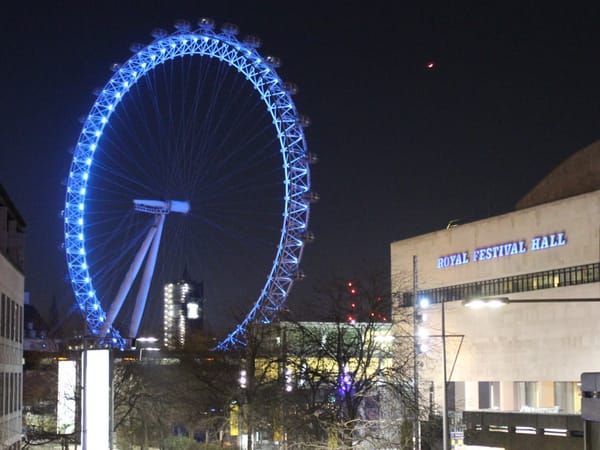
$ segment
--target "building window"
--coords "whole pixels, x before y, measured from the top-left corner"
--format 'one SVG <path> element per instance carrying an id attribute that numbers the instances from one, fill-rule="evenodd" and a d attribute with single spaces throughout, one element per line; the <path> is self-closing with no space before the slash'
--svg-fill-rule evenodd
<path id="1" fill-rule="evenodd" d="M 580 384 L 577 382 L 554 382 L 554 405 L 559 406 L 561 413 L 572 414 L 579 414 L 581 410 L 581 403 Z"/>
<path id="2" fill-rule="evenodd" d="M 5 415 L 4 414 L 4 410 L 5 412 L 4 405 L 4 401 L 6 393 L 6 390 L 4 384 L 5 376 L 4 378 L 5 373 L 4 372 L 0 372 L 0 417 Z"/>
<path id="3" fill-rule="evenodd" d="M 447 393 L 448 397 L 448 401 L 447 406 L 449 411 L 463 411 L 465 407 L 465 382 L 448 382 L 448 389 Z"/>
<path id="4" fill-rule="evenodd" d="M 514 393 L 515 399 L 514 403 L 517 410 L 520 410 L 524 408 L 538 408 L 538 389 L 537 382 L 525 381 L 521 381 L 519 382 L 515 382 L 514 387 Z"/>
<path id="5" fill-rule="evenodd" d="M 499 409 L 500 405 L 500 382 L 488 382 L 484 381 L 479 383 L 478 389 L 479 391 L 479 409 Z"/>
<path id="6" fill-rule="evenodd" d="M 600 263 L 596 263 L 578 266 L 556 269 L 550 271 L 538 272 L 477 282 L 419 291 L 418 296 L 427 296 L 431 303 L 440 303 L 444 301 L 453 301 L 464 300 L 483 296 L 487 297 L 504 295 L 544 289 L 600 282 Z M 413 292 L 402 292 L 402 306 L 413 306 Z"/>
<path id="7" fill-rule="evenodd" d="M 1 293 L 0 314 L 0 337 L 5 337 L 6 329 L 6 324 L 7 318 L 5 304 L 6 306 L 6 298 L 5 294 Z"/>

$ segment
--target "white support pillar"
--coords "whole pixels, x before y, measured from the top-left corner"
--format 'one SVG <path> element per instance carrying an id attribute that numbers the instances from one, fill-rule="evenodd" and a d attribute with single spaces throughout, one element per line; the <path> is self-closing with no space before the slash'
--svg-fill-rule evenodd
<path id="1" fill-rule="evenodd" d="M 513 381 L 500 381 L 500 411 L 512 411 L 516 410 L 515 402 L 514 383 Z"/>
<path id="2" fill-rule="evenodd" d="M 465 410 L 475 410 L 479 409 L 479 386 L 477 381 L 465 381 Z"/>
<path id="3" fill-rule="evenodd" d="M 82 351 L 81 412 L 81 440 L 82 450 L 112 450 L 112 420 L 113 416 L 111 386 L 111 364 L 110 349 L 94 349 Z"/>

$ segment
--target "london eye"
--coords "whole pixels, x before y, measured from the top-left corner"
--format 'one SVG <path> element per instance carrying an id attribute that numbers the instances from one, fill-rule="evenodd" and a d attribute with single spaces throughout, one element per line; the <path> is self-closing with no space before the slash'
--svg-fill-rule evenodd
<path id="1" fill-rule="evenodd" d="M 319 199 L 310 186 L 310 164 L 317 159 L 307 149 L 304 129 L 309 121 L 299 114 L 292 99 L 297 87 L 282 80 L 278 73 L 279 59 L 259 54 L 260 41 L 251 35 L 240 39 L 237 27 L 227 23 L 217 28 L 211 19 L 200 19 L 196 27 L 185 21 L 177 22 L 174 33 L 155 29 L 152 43 L 131 45 L 132 55 L 125 63 L 112 65 L 113 75 L 98 92 L 75 145 L 68 179 L 64 213 L 64 240 L 68 270 L 76 302 L 87 323 L 89 333 L 112 347 L 120 347 L 160 318 L 162 285 L 177 280 L 185 270 L 204 282 L 207 301 L 216 311 L 210 320 L 232 324 L 219 339 L 219 350 L 246 344 L 246 327 L 253 321 L 268 323 L 277 317 L 294 283 L 303 276 L 299 265 L 306 243 L 314 238 L 308 227 L 310 204 Z"/>

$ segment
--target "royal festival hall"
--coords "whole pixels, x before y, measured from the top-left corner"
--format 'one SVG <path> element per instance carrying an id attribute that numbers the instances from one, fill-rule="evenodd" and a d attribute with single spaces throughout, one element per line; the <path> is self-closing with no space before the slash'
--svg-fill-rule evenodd
<path id="1" fill-rule="evenodd" d="M 574 154 L 551 172 L 518 202 L 514 211 L 391 243 L 391 275 L 393 290 L 399 295 L 394 310 L 396 324 L 412 310 L 419 384 L 423 400 L 421 407 L 435 409 L 443 405 L 444 375 L 446 379 L 447 411 L 451 418 L 464 417 L 461 426 L 483 443 L 505 444 L 512 439 L 544 439 L 552 430 L 566 441 L 578 442 L 581 426 L 580 378 L 584 372 L 600 372 L 600 145 L 600 140 Z M 560 417 L 562 421 L 551 426 L 542 425 L 543 420 Z M 495 414 L 487 426 L 485 412 Z M 574 417 L 580 421 L 569 422 Z"/>

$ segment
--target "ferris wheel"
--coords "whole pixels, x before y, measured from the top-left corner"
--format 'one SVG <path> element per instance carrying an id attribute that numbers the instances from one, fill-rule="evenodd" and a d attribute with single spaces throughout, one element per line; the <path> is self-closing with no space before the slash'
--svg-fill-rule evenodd
<path id="1" fill-rule="evenodd" d="M 310 204 L 318 200 L 318 195 L 310 190 L 310 166 L 317 158 L 307 151 L 304 130 L 309 120 L 298 114 L 292 96 L 296 91 L 295 84 L 283 82 L 277 72 L 279 59 L 259 55 L 260 40 L 250 36 L 239 40 L 237 26 L 225 23 L 217 30 L 212 19 L 200 19 L 196 30 L 186 21 L 178 22 L 173 33 L 155 29 L 150 45 L 132 44 L 133 55 L 125 63 L 113 65 L 114 74 L 97 94 L 77 141 L 68 178 L 64 215 L 64 239 L 68 270 L 76 300 L 91 334 L 112 347 L 123 347 L 129 338 L 136 338 L 146 323 L 161 324 L 163 286 L 188 273 L 204 283 L 207 302 L 219 311 L 209 319 L 212 323 L 238 316 L 216 348 L 223 349 L 245 344 L 245 328 L 253 321 L 270 323 L 281 309 L 294 282 L 303 276 L 299 266 L 305 244 L 314 238 L 308 227 Z"/>

